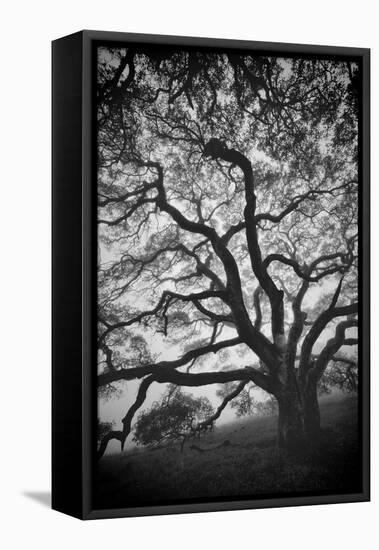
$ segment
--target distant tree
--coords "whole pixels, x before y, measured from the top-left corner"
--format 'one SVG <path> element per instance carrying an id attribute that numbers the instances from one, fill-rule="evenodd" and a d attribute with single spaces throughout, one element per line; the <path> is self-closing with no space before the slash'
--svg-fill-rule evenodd
<path id="1" fill-rule="evenodd" d="M 144 411 L 139 414 L 134 427 L 134 439 L 138 444 L 147 445 L 154 445 L 169 441 L 180 441 L 181 451 L 183 451 L 184 444 L 187 438 L 194 435 L 198 426 L 213 414 L 213 408 L 208 398 L 204 397 L 195 398 L 190 394 L 183 393 L 180 389 L 174 386 L 169 386 L 168 390 L 160 402 L 155 402 L 150 409 Z"/>
<path id="2" fill-rule="evenodd" d="M 334 357 L 331 363 L 326 370 L 323 377 L 320 382 L 319 389 L 320 393 L 330 393 L 333 388 L 337 388 L 344 393 L 356 393 L 358 390 L 358 370 L 356 357 L 340 355 Z"/>
<path id="3" fill-rule="evenodd" d="M 243 389 L 236 383 L 227 383 L 220 386 L 216 393 L 218 397 L 222 398 L 223 402 L 235 393 L 235 396 L 230 401 L 231 408 L 235 411 L 237 417 L 252 415 L 261 416 L 272 416 L 278 414 L 278 404 L 276 399 L 266 393 L 264 397 L 260 395 L 256 395 L 255 386 L 247 383 L 245 383 Z"/>
<path id="4" fill-rule="evenodd" d="M 361 85 L 359 65 L 346 59 L 286 58 L 237 52 L 205 51 L 141 46 L 100 48 L 98 58 L 97 116 L 98 132 L 98 235 L 102 253 L 98 279 L 99 391 L 122 381 L 141 380 L 137 397 L 124 416 L 122 429 L 109 432 L 100 443 L 99 457 L 113 438 L 123 445 L 131 431 L 133 419 L 153 383 L 198 386 L 236 382 L 235 389 L 222 400 L 221 408 L 250 385 L 262 389 L 278 403 L 278 445 L 295 450 L 318 440 L 321 425 L 317 391 L 327 370 L 344 367 L 333 358 L 357 346 L 358 308 L 358 119 Z M 144 339 L 147 354 L 127 357 L 131 335 Z M 153 356 L 152 338 L 171 349 L 176 358 L 160 360 Z M 220 366 L 227 351 L 247 358 L 226 371 Z"/>
<path id="5" fill-rule="evenodd" d="M 272 396 L 268 396 L 263 400 L 259 400 L 250 394 L 249 390 L 244 390 L 236 400 L 232 404 L 232 406 L 236 411 L 237 416 L 253 415 L 260 416 L 273 416 L 278 414 L 278 403 L 276 399 Z"/>

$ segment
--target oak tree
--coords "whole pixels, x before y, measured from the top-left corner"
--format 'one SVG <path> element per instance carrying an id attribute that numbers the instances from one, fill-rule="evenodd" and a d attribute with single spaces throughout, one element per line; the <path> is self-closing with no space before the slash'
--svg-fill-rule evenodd
<path id="1" fill-rule="evenodd" d="M 153 383 L 190 387 L 231 383 L 230 394 L 224 395 L 220 409 L 250 387 L 260 388 L 278 403 L 278 444 L 287 448 L 298 448 L 317 441 L 320 430 L 318 391 L 326 372 L 357 366 L 358 294 L 358 117 L 360 105 L 360 77 L 358 64 L 345 59 L 287 58 L 240 52 L 132 45 L 128 48 L 108 47 L 98 50 L 97 82 L 98 220 L 99 249 L 98 284 L 98 391 L 111 390 L 124 382 L 139 381 L 136 399 L 126 409 L 121 428 L 108 431 L 98 448 L 101 457 L 112 438 L 124 445 L 136 416 Z M 226 354 L 231 365 L 225 369 Z M 165 353 L 159 356 L 159 345 Z"/>

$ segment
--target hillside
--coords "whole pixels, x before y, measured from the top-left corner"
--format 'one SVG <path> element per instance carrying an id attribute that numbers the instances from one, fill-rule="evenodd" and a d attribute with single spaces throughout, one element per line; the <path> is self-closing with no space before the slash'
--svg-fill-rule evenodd
<path id="1" fill-rule="evenodd" d="M 218 428 L 201 438 L 188 442 L 182 455 L 177 444 L 154 450 L 140 449 L 103 457 L 98 466 L 98 483 L 99 491 L 96 497 L 96 508 L 136 506 L 150 503 L 154 504 L 195 499 L 203 500 L 271 495 L 275 496 L 295 493 L 310 494 L 352 492 L 359 490 L 360 480 L 356 478 L 359 466 L 357 431 L 357 397 L 326 396 L 320 400 L 323 429 L 323 438 L 318 450 L 302 456 L 292 456 L 276 448 L 276 417 L 244 418 Z"/>

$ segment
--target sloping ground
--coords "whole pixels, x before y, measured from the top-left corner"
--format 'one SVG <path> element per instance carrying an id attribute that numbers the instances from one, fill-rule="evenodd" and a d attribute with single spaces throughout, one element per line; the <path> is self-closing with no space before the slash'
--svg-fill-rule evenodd
<path id="1" fill-rule="evenodd" d="M 316 452 L 302 456 L 292 456 L 276 448 L 276 417 L 246 418 L 221 427 L 200 439 L 189 442 L 181 455 L 177 444 L 156 450 L 134 450 L 126 453 L 104 457 L 99 463 L 97 481 L 96 508 L 136 506 L 146 504 L 199 500 L 214 500 L 218 498 L 228 498 L 298 494 L 346 493 L 360 491 L 360 471 L 357 426 L 357 397 L 325 397 L 321 402 L 322 423 L 324 428 L 321 446 Z"/>

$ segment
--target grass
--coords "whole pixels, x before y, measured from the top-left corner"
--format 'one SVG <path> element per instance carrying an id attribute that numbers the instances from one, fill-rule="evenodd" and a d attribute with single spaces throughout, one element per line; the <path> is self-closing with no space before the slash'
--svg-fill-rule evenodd
<path id="1" fill-rule="evenodd" d="M 181 455 L 178 445 L 170 445 L 157 450 L 139 449 L 105 457 L 98 463 L 95 497 L 96 508 L 111 508 L 196 500 L 234 499 L 239 497 L 252 498 L 266 495 L 317 494 L 327 493 L 332 494 L 356 492 L 360 490 L 359 444 L 357 426 L 357 398 L 352 396 L 344 397 L 327 396 L 321 400 L 321 409 L 323 432 L 320 448 L 311 454 L 296 457 L 276 448 L 276 417 L 245 418 L 220 427 L 198 440 L 189 442 Z M 189 448 L 193 443 L 207 451 L 202 453 Z"/>

